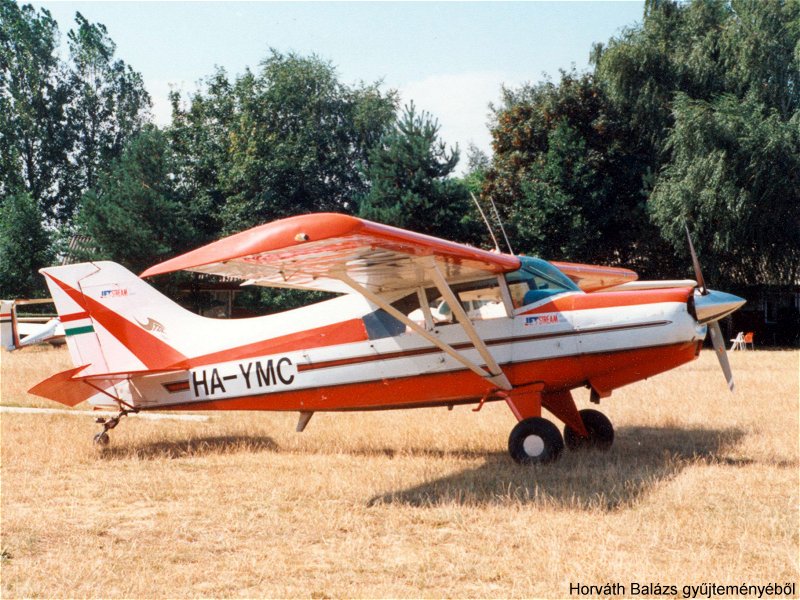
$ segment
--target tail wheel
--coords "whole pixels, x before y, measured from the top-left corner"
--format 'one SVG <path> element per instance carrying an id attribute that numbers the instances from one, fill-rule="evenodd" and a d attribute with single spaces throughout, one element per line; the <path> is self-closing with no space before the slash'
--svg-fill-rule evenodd
<path id="1" fill-rule="evenodd" d="M 584 409 L 579 412 L 588 433 L 588 437 L 583 437 L 567 425 L 564 429 L 564 441 L 567 447 L 571 450 L 595 449 L 605 451 L 610 449 L 614 440 L 614 430 L 611 421 L 601 412 L 591 409 Z"/>
<path id="2" fill-rule="evenodd" d="M 511 431 L 508 444 L 510 456 L 519 464 L 537 464 L 551 462 L 558 458 L 564 447 L 564 442 L 558 428 L 551 422 L 540 417 L 535 417 L 521 420 Z"/>

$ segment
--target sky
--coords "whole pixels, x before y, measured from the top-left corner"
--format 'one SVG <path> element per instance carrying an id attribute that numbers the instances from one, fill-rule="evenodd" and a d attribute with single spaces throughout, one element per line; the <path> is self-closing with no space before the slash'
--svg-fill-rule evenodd
<path id="1" fill-rule="evenodd" d="M 44 1 L 32 5 L 47 8 L 59 24 L 66 57 L 66 33 L 73 25 L 76 10 L 92 22 L 104 23 L 117 47 L 117 56 L 141 73 L 152 99 L 154 120 L 161 125 L 169 124 L 170 110 L 167 95 L 171 88 L 187 94 L 198 89 L 199 82 L 221 65 L 233 76 L 257 67 L 273 48 L 282 52 L 294 51 L 303 55 L 314 54 L 333 63 L 343 84 L 382 81 L 384 88 L 399 90 L 402 104 L 413 100 L 419 109 L 428 111 L 440 122 L 442 139 L 450 145 L 458 144 L 462 155 L 460 170 L 464 169 L 466 149 L 471 142 L 490 155 L 489 104 L 500 99 L 501 86 L 513 87 L 558 76 L 559 69 L 587 70 L 592 43 L 606 41 L 642 19 L 643 1 L 545 2 L 145 2 L 96 2 Z"/>

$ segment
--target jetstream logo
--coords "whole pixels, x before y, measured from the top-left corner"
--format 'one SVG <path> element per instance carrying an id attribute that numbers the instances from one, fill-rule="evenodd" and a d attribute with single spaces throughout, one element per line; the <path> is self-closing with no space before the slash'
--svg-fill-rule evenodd
<path id="1" fill-rule="evenodd" d="M 543 315 L 537 315 L 527 316 L 524 323 L 526 327 L 531 327 L 554 324 L 561 322 L 561 318 L 559 314 L 547 314 Z"/>
<path id="2" fill-rule="evenodd" d="M 123 288 L 121 289 L 115 289 L 101 290 L 100 295 L 101 298 L 116 297 L 123 297 L 128 295 L 128 289 Z"/>

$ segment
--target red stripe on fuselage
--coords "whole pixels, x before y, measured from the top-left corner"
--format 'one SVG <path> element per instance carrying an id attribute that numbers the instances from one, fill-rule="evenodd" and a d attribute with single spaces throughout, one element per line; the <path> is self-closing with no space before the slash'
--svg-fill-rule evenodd
<path id="1" fill-rule="evenodd" d="M 351 319 L 344 321 L 312 329 L 296 332 L 282 336 L 187 359 L 170 367 L 176 369 L 186 369 L 215 363 L 246 359 L 287 352 L 331 346 L 363 341 L 369 339 L 362 319 Z"/>
<path id="2" fill-rule="evenodd" d="M 673 288 L 646 290 L 610 292 L 598 292 L 583 294 L 572 294 L 558 298 L 520 314 L 532 314 L 621 307 L 668 302 L 686 303 L 692 292 L 692 288 L 686 288 Z"/>
<path id="3" fill-rule="evenodd" d="M 310 411 L 373 410 L 422 406 L 446 405 L 451 403 L 476 402 L 495 386 L 466 369 L 456 371 L 344 384 L 220 400 L 189 402 L 153 407 L 171 410 L 243 410 Z M 544 381 L 546 391 L 571 389 L 585 385 L 597 377 L 612 389 L 655 375 L 696 359 L 696 344 L 689 341 L 676 344 L 586 355 L 546 359 L 508 365 L 504 370 L 515 387 L 538 381 Z"/>

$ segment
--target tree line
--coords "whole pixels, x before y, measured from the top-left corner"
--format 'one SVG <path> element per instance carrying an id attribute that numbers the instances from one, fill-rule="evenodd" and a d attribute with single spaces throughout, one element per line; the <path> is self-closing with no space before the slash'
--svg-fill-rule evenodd
<path id="1" fill-rule="evenodd" d="M 717 285 L 792 284 L 800 279 L 800 5 L 797 0 L 743 0 L 647 1 L 642 21 L 591 49 L 591 72 L 562 71 L 559 78 L 502 90 L 502 100 L 491 108 L 492 157 L 469 147 L 466 175 L 454 176 L 461 152 L 442 141 L 436 119 L 378 83 L 341 83 L 334 66 L 323 58 L 272 51 L 256 68 L 234 76 L 219 68 L 190 94 L 171 93 L 172 122 L 163 128 L 153 124 L 150 99 L 139 73 L 120 59 L 105 27 L 76 14 L 74 27 L 67 32 L 68 58 L 59 58 L 59 28 L 47 11 L 0 0 L 0 297 L 34 295 L 43 291 L 36 269 L 54 261 L 76 234 L 85 241 L 71 252 L 115 260 L 137 270 L 208 241 L 276 218 L 316 211 L 343 212 L 484 247 L 488 237 L 469 195 L 496 202 L 515 251 L 556 259 L 629 266 L 645 277 L 681 277 L 690 273 L 683 223 L 689 222 L 708 278 Z"/>

